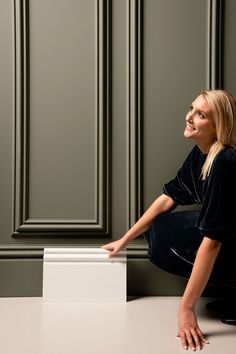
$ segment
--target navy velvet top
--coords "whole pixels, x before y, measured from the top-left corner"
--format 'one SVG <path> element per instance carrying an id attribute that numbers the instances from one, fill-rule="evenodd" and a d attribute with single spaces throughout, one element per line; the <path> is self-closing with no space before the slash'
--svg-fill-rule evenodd
<path id="1" fill-rule="evenodd" d="M 202 205 L 196 227 L 197 226 L 202 235 L 218 241 L 228 247 L 236 243 L 236 150 L 229 146 L 225 146 L 217 155 L 213 162 L 209 176 L 204 181 L 200 175 L 202 167 L 206 159 L 207 155 L 202 153 L 197 144 L 191 151 L 182 166 L 177 173 L 176 177 L 164 186 L 163 192 L 177 202 L 177 204 L 184 205 L 198 204 Z"/>

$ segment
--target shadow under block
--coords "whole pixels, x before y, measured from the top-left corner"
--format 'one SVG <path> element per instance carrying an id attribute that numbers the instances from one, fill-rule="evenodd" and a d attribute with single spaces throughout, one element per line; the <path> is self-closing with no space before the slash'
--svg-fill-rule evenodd
<path id="1" fill-rule="evenodd" d="M 127 297 L 126 290 L 126 256 L 125 252 L 120 253 L 119 256 L 108 258 L 108 251 L 98 248 L 44 248 L 44 254 L 43 277 L 43 298 L 45 302 L 94 302 L 125 303 Z"/>

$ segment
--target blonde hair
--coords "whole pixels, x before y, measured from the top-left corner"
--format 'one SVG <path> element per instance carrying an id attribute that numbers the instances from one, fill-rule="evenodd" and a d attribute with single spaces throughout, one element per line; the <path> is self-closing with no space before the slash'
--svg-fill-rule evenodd
<path id="1" fill-rule="evenodd" d="M 234 148 L 236 148 L 236 100 L 231 94 L 226 91 L 222 90 L 204 90 L 198 95 L 202 95 L 205 98 L 209 105 L 212 111 L 216 134 L 215 140 L 214 140 L 202 169 L 201 175 L 204 180 L 209 174 L 214 160 L 218 153 L 223 149 L 224 145 L 229 145 Z"/>

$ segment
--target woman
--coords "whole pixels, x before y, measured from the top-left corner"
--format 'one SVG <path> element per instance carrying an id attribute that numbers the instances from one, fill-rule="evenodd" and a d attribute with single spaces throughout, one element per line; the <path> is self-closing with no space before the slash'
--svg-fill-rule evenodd
<path id="1" fill-rule="evenodd" d="M 236 229 L 235 225 L 236 213 L 236 149 L 235 125 L 236 119 L 236 102 L 233 96 L 222 90 L 210 90 L 201 92 L 194 101 L 186 117 L 185 137 L 195 140 L 196 144 L 178 172 L 176 177 L 164 186 L 163 194 L 158 197 L 140 219 L 121 239 L 102 246 L 106 250 L 110 251 L 109 256 L 114 256 L 125 247 L 132 240 L 143 233 L 149 245 L 149 257 L 154 264 L 169 272 L 183 276 L 189 279 L 180 304 L 178 318 L 178 335 L 184 348 L 201 349 L 202 343 L 208 342 L 198 325 L 195 310 L 195 306 L 205 287 L 210 284 L 225 288 L 236 279 L 236 264 L 234 253 L 236 246 Z M 196 203 L 202 205 L 200 212 L 193 211 L 169 213 L 178 205 L 189 205 Z"/>

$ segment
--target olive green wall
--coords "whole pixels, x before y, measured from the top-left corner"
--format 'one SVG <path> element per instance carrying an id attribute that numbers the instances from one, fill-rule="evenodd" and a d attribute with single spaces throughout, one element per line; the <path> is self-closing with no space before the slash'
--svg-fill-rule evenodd
<path id="1" fill-rule="evenodd" d="M 184 119 L 190 103 L 199 90 L 206 88 L 224 87 L 236 95 L 236 82 L 234 64 L 236 60 L 235 23 L 236 3 L 232 0 L 135 0 L 0 0 L 0 44 L 1 50 L 0 81 L 0 150 L 1 172 L 0 197 L 0 296 L 40 296 L 42 291 L 43 247 L 48 246 L 97 246 L 120 237 L 157 196 L 161 193 L 163 184 L 172 178 L 193 144 L 183 138 Z M 186 282 L 155 267 L 147 259 L 147 246 L 141 237 L 128 246 L 128 295 L 179 295 Z"/>

